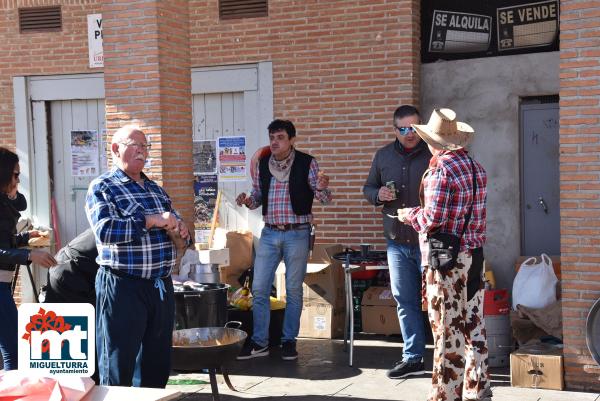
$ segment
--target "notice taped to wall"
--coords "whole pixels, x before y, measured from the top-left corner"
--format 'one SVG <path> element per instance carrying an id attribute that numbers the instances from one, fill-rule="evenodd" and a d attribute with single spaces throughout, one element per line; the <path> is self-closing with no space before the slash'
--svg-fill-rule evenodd
<path id="1" fill-rule="evenodd" d="M 218 159 L 218 169 L 219 181 L 245 181 L 247 178 L 246 166 L 247 162 L 246 155 L 246 136 L 233 136 L 231 137 L 221 137 L 217 139 Z"/>
<path id="2" fill-rule="evenodd" d="M 88 35 L 88 42 L 89 64 L 89 68 L 101 68 L 104 66 L 103 51 L 102 21 L 102 14 L 91 14 L 87 15 Z"/>
<path id="3" fill-rule="evenodd" d="M 478 52 L 484 51 L 488 49 L 490 43 L 492 20 L 490 16 L 439 10 L 435 10 L 433 14 L 433 21 L 429 45 L 429 52 L 457 53 Z"/>
<path id="4" fill-rule="evenodd" d="M 71 150 L 72 176 L 76 177 L 89 176 L 95 176 L 99 174 L 99 153 L 98 132 L 90 130 L 77 130 L 71 131 Z"/>
<path id="5" fill-rule="evenodd" d="M 558 26 L 559 5 L 557 0 L 552 0 L 541 2 L 501 8 L 497 9 L 498 27 L 498 50 L 502 51 L 532 47 L 547 46 L 553 43 L 558 34 Z"/>
<path id="6" fill-rule="evenodd" d="M 216 174 L 212 175 L 200 175 L 195 177 L 194 184 L 194 223 L 197 228 L 203 228 L 210 227 L 215 208 L 218 189 L 218 178 Z"/>
<path id="7" fill-rule="evenodd" d="M 194 175 L 209 174 L 217 174 L 216 144 L 215 140 L 200 140 L 198 141 L 193 141 L 193 159 Z"/>

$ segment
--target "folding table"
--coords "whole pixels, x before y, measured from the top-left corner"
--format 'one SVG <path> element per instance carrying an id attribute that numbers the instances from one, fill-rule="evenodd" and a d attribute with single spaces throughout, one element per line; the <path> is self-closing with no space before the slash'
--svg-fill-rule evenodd
<path id="1" fill-rule="evenodd" d="M 342 266 L 344 270 L 345 284 L 345 297 L 346 307 L 345 318 L 344 341 L 345 349 L 348 349 L 348 339 L 350 344 L 349 351 L 349 366 L 353 366 L 353 351 L 354 329 L 353 297 L 352 290 L 352 273 L 356 271 L 365 270 L 387 270 L 387 253 L 384 251 L 368 251 L 366 255 L 359 251 L 348 248 L 344 252 L 336 253 L 333 258 L 342 262 Z"/>

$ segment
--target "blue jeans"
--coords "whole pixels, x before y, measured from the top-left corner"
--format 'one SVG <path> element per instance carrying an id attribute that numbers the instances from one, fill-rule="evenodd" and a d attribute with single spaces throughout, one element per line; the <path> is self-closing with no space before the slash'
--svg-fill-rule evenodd
<path id="1" fill-rule="evenodd" d="M 402 361 L 423 359 L 425 348 L 425 331 L 421 303 L 421 286 L 422 276 L 421 257 L 419 247 L 399 244 L 392 240 L 387 240 L 387 256 L 389 269 L 391 290 L 397 305 L 397 312 L 404 344 Z"/>
<path id="2" fill-rule="evenodd" d="M 285 275 L 286 287 L 286 305 L 283 328 L 282 341 L 295 341 L 298 334 L 302 309 L 302 286 L 308 262 L 308 247 L 310 228 L 306 226 L 295 230 L 283 231 L 275 230 L 267 227 L 263 228 L 254 264 L 253 283 L 252 287 L 253 295 L 253 333 L 252 340 L 257 344 L 264 347 L 268 345 L 268 335 L 270 320 L 270 293 L 277 267 L 283 257 L 286 269 Z"/>
<path id="3" fill-rule="evenodd" d="M 17 344 L 18 332 L 17 328 L 18 324 L 18 315 L 14 300 L 11 294 L 11 283 L 5 282 L 0 282 L 0 320 L 1 324 L 0 333 L 0 349 L 3 358 L 5 371 L 18 369 L 18 346 Z"/>
<path id="4" fill-rule="evenodd" d="M 96 276 L 96 343 L 100 381 L 101 385 L 165 388 L 170 373 L 172 334 L 174 322 L 174 293 L 171 277 L 160 279 L 164 284 L 163 300 L 159 288 L 155 287 L 155 280 L 118 276 L 104 267 L 100 267 Z"/>

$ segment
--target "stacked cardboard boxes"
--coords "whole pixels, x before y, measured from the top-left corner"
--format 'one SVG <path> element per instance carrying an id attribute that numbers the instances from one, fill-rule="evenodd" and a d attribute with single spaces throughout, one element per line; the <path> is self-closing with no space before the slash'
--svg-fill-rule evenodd
<path id="1" fill-rule="evenodd" d="M 397 312 L 396 303 L 389 287 L 385 287 L 371 286 L 363 293 L 361 309 L 362 319 L 362 332 L 390 335 L 395 334 L 401 334 Z"/>
<path id="2" fill-rule="evenodd" d="M 563 360 L 562 349 L 541 351 L 537 350 L 528 350 L 525 347 L 510 354 L 510 371 L 511 385 L 516 387 L 537 388 L 560 390 L 564 390 L 563 367 Z"/>
<path id="3" fill-rule="evenodd" d="M 314 248 L 312 255 L 309 260 L 303 286 L 303 307 L 300 324 L 299 337 L 324 338 L 334 338 L 343 336 L 345 309 L 344 275 L 341 263 L 333 259 L 333 255 L 343 251 L 343 247 L 338 245 L 317 244 Z M 278 298 L 285 301 L 285 266 L 282 261 L 276 273 L 276 283 Z"/>

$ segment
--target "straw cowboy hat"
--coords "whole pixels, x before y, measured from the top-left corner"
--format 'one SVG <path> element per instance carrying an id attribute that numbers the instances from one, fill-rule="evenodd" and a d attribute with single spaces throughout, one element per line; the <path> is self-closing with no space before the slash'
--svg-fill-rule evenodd
<path id="1" fill-rule="evenodd" d="M 451 151 L 460 149 L 468 145 L 472 140 L 475 133 L 473 128 L 465 123 L 456 121 L 456 113 L 452 110 L 445 107 L 440 109 L 434 109 L 428 122 L 426 125 L 411 124 L 417 133 L 426 143 L 439 150 L 449 150 Z"/>

